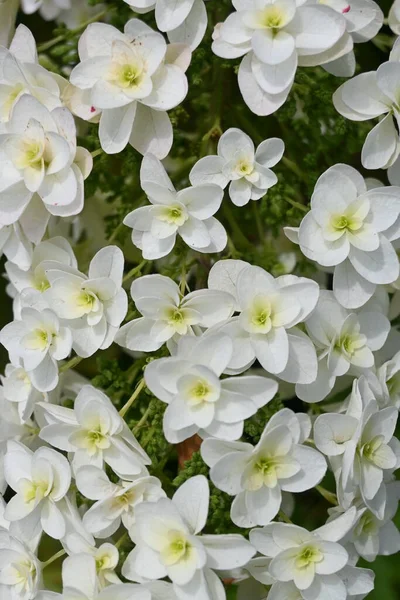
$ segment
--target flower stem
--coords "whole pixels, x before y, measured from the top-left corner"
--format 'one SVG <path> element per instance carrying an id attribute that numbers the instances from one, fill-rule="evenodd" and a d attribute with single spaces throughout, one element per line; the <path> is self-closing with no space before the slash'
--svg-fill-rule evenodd
<path id="1" fill-rule="evenodd" d="M 98 156 L 103 153 L 103 149 L 102 148 L 98 148 L 98 149 L 92 152 L 91 153 L 92 158 L 94 158 Z"/>
<path id="2" fill-rule="evenodd" d="M 242 247 L 246 249 L 251 249 L 251 244 L 243 233 L 235 219 L 230 207 L 227 203 L 223 203 L 223 212 L 231 228 L 233 235 L 235 244 Z"/>
<path id="3" fill-rule="evenodd" d="M 55 45 L 61 42 L 68 36 L 78 33 L 92 23 L 100 20 L 104 16 L 105 16 L 110 9 L 107 9 L 102 11 L 90 19 L 82 23 L 75 29 L 69 30 L 67 34 L 62 34 L 38 46 L 37 49 L 38 53 L 42 53 Z"/>
<path id="4" fill-rule="evenodd" d="M 123 283 L 130 279 L 137 274 L 139 274 L 142 269 L 148 262 L 148 260 L 144 259 L 140 264 L 136 266 L 124 276 L 123 281 Z"/>
<path id="5" fill-rule="evenodd" d="M 300 210 L 305 213 L 308 213 L 308 208 L 302 204 L 296 201 L 289 197 L 285 196 L 285 200 L 291 204 L 294 207 Z"/>
<path id="6" fill-rule="evenodd" d="M 290 524 L 294 524 L 293 523 L 289 517 L 288 517 L 284 511 L 280 510 L 278 514 L 280 519 L 286 523 Z"/>
<path id="7" fill-rule="evenodd" d="M 41 564 L 42 569 L 44 569 L 51 564 L 66 554 L 66 551 L 63 549 L 56 553 L 46 561 Z"/>
<path id="8" fill-rule="evenodd" d="M 132 395 L 123 407 L 120 409 L 119 413 L 122 418 L 123 418 L 130 408 L 145 386 L 145 382 L 144 378 L 142 378 L 139 383 Z"/>
<path id="9" fill-rule="evenodd" d="M 319 485 L 317 487 L 316 485 L 316 490 L 331 504 L 337 506 L 338 504 L 337 496 L 333 493 L 327 490 L 323 487 Z"/>
<path id="10" fill-rule="evenodd" d="M 60 373 L 64 372 L 78 365 L 83 359 L 82 357 L 76 356 L 75 356 L 66 363 L 62 365 L 61 366 L 59 370 Z"/>
<path id="11" fill-rule="evenodd" d="M 142 417 L 135 426 L 133 430 L 133 433 L 136 434 L 143 426 L 147 421 L 147 419 L 151 411 L 151 406 L 149 403 L 149 405 Z M 143 449 L 144 447 L 143 442 L 142 444 L 141 443 Z"/>

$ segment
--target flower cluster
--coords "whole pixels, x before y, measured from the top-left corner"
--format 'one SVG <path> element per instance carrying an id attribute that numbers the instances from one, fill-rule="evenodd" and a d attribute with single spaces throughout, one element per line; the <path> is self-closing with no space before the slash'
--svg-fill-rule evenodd
<path id="1" fill-rule="evenodd" d="M 102 4 L 80 0 L 22 0 L 22 13 L 58 23 L 55 38 L 38 46 L 26 25 L 13 26 L 19 2 L 0 0 L 0 189 L 0 244 L 12 314 L 0 329 L 0 342 L 8 354 L 0 385 L 0 599 L 5 600 L 364 600 L 374 588 L 374 571 L 357 565 L 400 551 L 400 533 L 395 520 L 400 498 L 400 442 L 396 436 L 400 397 L 400 242 L 399 39 L 379 33 L 385 18 L 374 0 L 109 0 Z M 392 47 L 388 60 L 372 72 L 356 74 L 355 44 L 373 40 L 381 50 Z M 356 167 L 364 133 L 367 137 L 360 158 L 364 169 L 387 169 L 388 181 L 364 177 Z M 395 1 L 386 20 L 394 34 L 400 33 L 399 1 Z M 337 113 L 357 123 L 384 116 L 372 129 L 361 128 L 358 135 Z M 239 88 L 250 113 L 235 94 L 235 71 L 227 59 L 238 59 Z M 324 107 L 319 115 L 308 114 L 308 106 L 319 100 Z M 320 81 L 329 82 L 334 95 L 319 89 Z M 312 158 L 309 145 L 322 138 Z M 349 78 L 337 90 L 337 76 Z"/>

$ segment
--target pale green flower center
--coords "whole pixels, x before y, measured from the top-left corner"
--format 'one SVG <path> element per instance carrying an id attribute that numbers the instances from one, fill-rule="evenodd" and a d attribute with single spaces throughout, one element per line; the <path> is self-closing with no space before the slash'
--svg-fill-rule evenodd
<path id="1" fill-rule="evenodd" d="M 333 229 L 339 232 L 350 231 L 350 232 L 359 230 L 363 224 L 362 220 L 352 215 L 342 214 L 344 215 L 333 215 L 331 218 L 331 225 Z"/>
<path id="2" fill-rule="evenodd" d="M 296 559 L 296 568 L 300 569 L 308 567 L 312 564 L 320 562 L 323 560 L 323 555 L 321 551 L 317 547 L 313 546 L 305 546 L 298 555 Z"/>
<path id="3" fill-rule="evenodd" d="M 178 205 L 173 205 L 164 208 L 164 209 L 159 216 L 160 220 L 177 226 L 181 226 L 185 223 L 188 218 L 188 216 L 184 208 Z"/>
<path id="4" fill-rule="evenodd" d="M 266 28 L 273 29 L 278 29 L 285 25 L 286 21 L 286 13 L 279 7 L 272 5 L 270 5 L 263 10 L 263 23 Z"/>
<path id="5" fill-rule="evenodd" d="M 160 554 L 165 565 L 171 566 L 176 564 L 183 560 L 186 560 L 192 550 L 192 547 L 185 537 L 183 533 L 176 531 L 172 531 L 168 533 L 169 543 Z"/>
<path id="6" fill-rule="evenodd" d="M 374 462 L 374 458 L 376 453 L 378 452 L 382 445 L 384 441 L 384 437 L 380 435 L 374 437 L 371 441 L 363 445 L 361 449 L 362 454 L 365 458 L 371 462 Z"/>

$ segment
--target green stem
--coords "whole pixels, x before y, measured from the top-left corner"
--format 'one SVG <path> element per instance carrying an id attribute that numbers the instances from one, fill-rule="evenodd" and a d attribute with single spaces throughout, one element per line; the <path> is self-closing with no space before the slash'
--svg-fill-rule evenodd
<path id="1" fill-rule="evenodd" d="M 142 269 L 148 262 L 145 258 L 140 264 L 136 266 L 124 276 L 123 281 L 123 283 L 130 279 L 137 274 L 139 274 Z"/>
<path id="2" fill-rule="evenodd" d="M 309 209 L 307 207 L 300 203 L 286 196 L 285 197 L 284 199 L 288 202 L 294 207 L 300 210 L 305 213 L 309 213 Z"/>
<path id="3" fill-rule="evenodd" d="M 316 490 L 331 504 L 335 506 L 339 505 L 338 504 L 337 496 L 333 493 L 327 490 L 323 487 L 319 485 L 317 487 L 316 485 Z"/>
<path id="4" fill-rule="evenodd" d="M 288 517 L 284 511 L 280 510 L 278 514 L 280 519 L 286 523 L 290 524 L 294 524 L 293 523 L 289 517 Z"/>
<path id="5" fill-rule="evenodd" d="M 60 374 L 61 373 L 73 368 L 79 364 L 83 359 L 82 357 L 76 356 L 75 356 L 66 363 L 62 365 L 61 366 L 59 370 Z"/>
<path id="6" fill-rule="evenodd" d="M 92 152 L 91 153 L 92 158 L 94 158 L 98 156 L 103 153 L 103 149 L 101 148 L 98 149 Z"/>
<path id="7" fill-rule="evenodd" d="M 138 422 L 133 429 L 133 433 L 136 435 L 139 430 L 144 426 L 151 411 L 151 408 L 150 403 L 147 409 L 140 420 Z M 142 443 L 142 447 L 144 447 L 143 445 Z"/>
<path id="8" fill-rule="evenodd" d="M 131 397 L 129 399 L 124 406 L 120 409 L 119 413 L 122 418 L 123 418 L 130 408 L 145 386 L 145 382 L 144 378 L 142 378 Z"/>
<path id="9" fill-rule="evenodd" d="M 42 569 L 44 569 L 51 564 L 66 554 L 66 551 L 63 549 L 56 553 L 46 561 L 41 564 Z"/>
<path id="10" fill-rule="evenodd" d="M 68 37 L 78 33 L 92 23 L 100 20 L 104 16 L 105 16 L 110 9 L 107 9 L 102 11 L 90 19 L 89 19 L 81 24 L 76 28 L 68 31 L 67 33 L 59 35 L 52 39 L 38 46 L 37 49 L 38 53 L 42 53 L 55 45 L 61 42 Z"/>
<path id="11" fill-rule="evenodd" d="M 121 231 L 122 231 L 125 226 L 123 222 L 121 222 L 114 230 L 108 240 L 108 243 L 112 243 L 116 238 Z"/>
<path id="12" fill-rule="evenodd" d="M 125 532 L 117 541 L 115 544 L 115 546 L 118 550 L 124 542 L 129 538 L 128 532 Z"/>

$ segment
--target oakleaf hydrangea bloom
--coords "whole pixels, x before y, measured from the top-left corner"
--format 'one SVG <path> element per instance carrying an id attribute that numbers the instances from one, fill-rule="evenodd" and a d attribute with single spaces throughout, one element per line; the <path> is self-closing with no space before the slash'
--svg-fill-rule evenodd
<path id="1" fill-rule="evenodd" d="M 79 44 L 79 54 L 81 62 L 73 70 L 70 77 L 71 84 L 83 91 L 82 103 L 88 106 L 88 120 L 100 112 L 99 140 L 104 151 L 111 154 L 120 152 L 125 148 L 128 142 L 141 153 L 151 152 L 161 158 L 167 156 L 172 144 L 172 127 L 166 111 L 176 107 L 187 95 L 187 81 L 183 70 L 179 66 L 166 63 L 167 46 L 163 37 L 141 21 L 132 18 L 125 26 L 123 33 L 110 25 L 99 23 L 90 24 L 81 37 Z"/>
<path id="2" fill-rule="evenodd" d="M 226 366 L 226 372 L 231 373 L 243 372 L 257 360 L 267 372 L 278 376 L 283 380 L 295 383 L 309 383 L 315 380 L 317 373 L 317 359 L 314 346 L 307 336 L 295 326 L 305 320 L 315 307 L 319 296 L 319 287 L 317 283 L 309 279 L 286 275 L 275 279 L 271 274 L 259 267 L 252 266 L 242 261 L 227 260 L 217 262 L 211 269 L 208 282 L 211 289 L 220 289 L 230 292 L 235 297 L 236 309 L 241 314 L 233 317 L 224 324 L 215 326 L 212 331 L 217 330 L 230 336 L 233 343 L 233 352 L 229 362 Z"/>
<path id="3" fill-rule="evenodd" d="M 46 274 L 50 286 L 45 292 L 46 299 L 57 315 L 72 331 L 74 349 L 79 356 L 86 357 L 90 356 L 100 348 L 106 348 L 110 346 L 121 323 L 127 312 L 127 296 L 122 284 L 124 258 L 121 250 L 115 246 L 106 246 L 97 252 L 90 264 L 87 276 L 79 271 L 64 264 L 53 262 L 47 265 Z"/>
<path id="4" fill-rule="evenodd" d="M 18 265 L 8 260 L 5 265 L 6 272 L 10 283 L 7 288 L 7 293 L 14 298 L 13 308 L 15 317 L 20 318 L 21 310 L 22 307 L 32 307 L 39 306 L 41 310 L 46 304 L 43 294 L 50 286 L 46 273 L 46 268 L 57 267 L 59 263 L 68 267 L 77 268 L 77 262 L 73 251 L 69 243 L 65 238 L 58 236 L 44 241 L 38 244 L 33 250 L 31 257 L 29 269 L 21 269 Z"/>
<path id="5" fill-rule="evenodd" d="M 178 443 L 198 433 L 203 437 L 212 436 L 227 440 L 236 440 L 242 436 L 244 420 L 255 414 L 259 408 L 266 405 L 275 395 L 278 387 L 276 382 L 265 377 L 251 375 L 231 378 L 219 379 L 233 357 L 233 343 L 227 335 L 218 334 L 199 337 L 187 336 L 179 339 L 176 356 L 154 360 L 145 369 L 145 380 L 148 387 L 157 398 L 168 404 L 163 423 L 165 438 L 172 443 Z"/>
<path id="6" fill-rule="evenodd" d="M 177 284 L 168 277 L 156 274 L 141 277 L 132 282 L 131 289 L 131 295 L 137 308 L 143 316 L 128 323 L 122 327 L 117 334 L 115 341 L 122 346 L 131 350 L 151 352 L 157 350 L 166 342 L 178 340 L 180 336 L 193 333 L 193 329 L 207 328 L 229 318 L 233 312 L 233 299 L 230 294 L 216 290 L 198 290 L 190 293 L 183 297 Z"/>
<path id="7" fill-rule="evenodd" d="M 361 159 L 363 166 L 368 169 L 389 168 L 399 156 L 400 148 L 398 129 L 399 113 L 397 91 L 398 80 L 400 68 L 397 44 L 391 54 L 389 61 L 380 65 L 377 70 L 359 74 L 339 87 L 333 96 L 333 102 L 337 111 L 346 118 L 355 121 L 365 121 L 383 116 L 379 123 L 368 133 L 362 150 Z"/>
<path id="8" fill-rule="evenodd" d="M 0 122 L 5 123 L 10 119 L 14 106 L 22 95 L 29 94 L 33 96 L 45 106 L 49 111 L 62 106 L 61 94 L 66 83 L 63 78 L 48 71 L 39 64 L 35 40 L 29 29 L 20 23 L 10 44 L 9 50 L 2 48 L 0 59 L 0 91 L 1 97 Z"/>
<path id="9" fill-rule="evenodd" d="M 317 350 L 318 358 L 318 372 L 317 379 L 309 385 L 300 384 L 296 385 L 296 395 L 307 402 L 317 402 L 323 399 L 333 388 L 337 378 L 351 372 L 358 373 L 360 369 L 371 369 L 375 363 L 374 352 L 382 348 L 390 331 L 390 323 L 386 316 L 379 312 L 368 308 L 358 313 L 352 313 L 341 306 L 330 291 L 322 290 L 319 299 L 316 309 L 306 321 L 306 329 Z"/>
<path id="10" fill-rule="evenodd" d="M 12 225 L 4 226 L 0 226 L 0 257 L 4 254 L 9 261 L 14 263 L 20 268 L 24 270 L 28 269 L 30 265 L 32 256 L 32 244 L 26 235 L 20 224 L 17 222 Z"/>
<path id="11" fill-rule="evenodd" d="M 133 537 L 136 547 L 128 556 L 122 570 L 124 577 L 134 581 L 161 579 L 168 576 L 173 583 L 175 592 L 179 600 L 191 600 L 195 599 L 210 600 L 217 598 L 225 599 L 225 593 L 221 582 L 212 569 L 223 570 L 244 566 L 256 552 L 249 542 L 239 535 L 199 535 L 206 524 L 209 507 L 209 487 L 206 478 L 202 476 L 196 476 L 184 483 L 175 493 L 172 499 L 161 499 L 155 503 L 143 503 L 137 507 L 137 521 Z"/>
<path id="12" fill-rule="evenodd" d="M 330 523 L 312 532 L 298 526 L 284 523 L 272 523 L 261 529 L 255 529 L 250 532 L 250 539 L 255 548 L 262 554 L 270 559 L 265 566 L 265 573 L 277 581 L 271 589 L 272 597 L 278 600 L 285 600 L 289 597 L 304 599 L 314 598 L 320 600 L 330 595 L 345 600 L 347 596 L 346 586 L 341 576 L 341 571 L 349 564 L 349 555 L 343 546 L 338 543 L 349 531 L 355 520 L 356 511 L 354 509 L 336 521 L 335 526 Z M 263 571 L 261 567 L 258 571 L 258 578 L 263 576 Z M 297 588 L 297 596 L 293 594 Z"/>
<path id="13" fill-rule="evenodd" d="M 384 15 L 377 3 L 372 0 L 357 0 L 356 2 L 344 0 L 310 0 L 306 0 L 305 4 L 322 4 L 330 7 L 345 17 L 347 33 L 343 35 L 336 46 L 337 51 L 342 52 L 343 48 L 346 48 L 347 52 L 331 62 L 324 63 L 323 66 L 328 72 L 340 77 L 350 77 L 354 75 L 356 64 L 353 48 L 353 43 L 358 43 L 365 42 L 375 37 L 383 23 Z M 327 51 L 332 53 L 333 50 Z"/>
<path id="14" fill-rule="evenodd" d="M 133 435 L 107 396 L 92 386 L 84 385 L 75 400 L 74 409 L 67 408 L 47 403 L 40 403 L 47 423 L 41 430 L 40 437 L 53 446 L 73 455 L 72 466 L 75 474 L 81 466 L 89 464 L 102 468 L 104 463 L 108 464 L 121 477 L 141 474 L 145 464 L 149 464 L 150 460 Z"/>
<path id="15" fill-rule="evenodd" d="M 256 447 L 242 442 L 228 442 L 210 438 L 204 441 L 201 448 L 202 457 L 211 468 L 210 477 L 216 487 L 229 494 L 235 496 L 231 509 L 231 520 L 240 527 L 252 527 L 256 525 L 266 525 L 278 514 L 282 501 L 282 491 L 293 492 L 301 492 L 314 487 L 323 479 L 327 468 L 326 461 L 320 453 L 311 447 L 305 446 L 304 442 L 311 430 L 311 421 L 307 415 L 294 413 L 288 409 L 282 409 L 271 418 L 266 426 Z"/>
<path id="16" fill-rule="evenodd" d="M 41 579 L 41 567 L 40 562 L 36 555 L 24 542 L 10 534 L 6 530 L 0 529 L 0 591 L 1 597 L 5 600 L 33 600 L 37 598 L 37 594 Z"/>
<path id="17" fill-rule="evenodd" d="M 21 320 L 15 320 L 4 327 L 0 333 L 0 341 L 7 349 L 10 354 L 11 362 L 16 366 L 22 365 L 29 374 L 29 378 L 36 389 L 43 392 L 53 390 L 58 382 L 58 368 L 57 361 L 64 359 L 70 354 L 72 346 L 72 333 L 67 327 L 61 325 L 59 319 L 51 310 L 47 309 L 40 311 L 30 308 L 23 308 L 21 312 Z"/>
<path id="18" fill-rule="evenodd" d="M 19 219 L 36 194 L 43 202 L 45 211 L 41 210 L 36 226 L 43 235 L 51 214 L 61 216 L 75 215 L 82 211 L 84 200 L 84 179 L 90 173 L 92 162 L 90 154 L 84 149 L 76 146 L 76 131 L 73 117 L 67 108 L 57 108 L 50 112 L 38 100 L 28 95 L 23 95 L 14 106 L 10 121 L 4 125 L 4 133 L 0 140 L 0 154 L 1 158 L 0 173 L 1 188 L 0 195 L 0 225 L 11 225 Z"/>
<path id="19" fill-rule="evenodd" d="M 396 35 L 400 35 L 400 4 L 399 0 L 394 0 L 390 9 L 388 17 L 388 24 L 392 30 Z"/>
<path id="20" fill-rule="evenodd" d="M 7 504 L 5 512 L 5 518 L 12 522 L 20 521 L 20 528 L 27 527 L 29 532 L 32 523 L 39 521 L 44 531 L 53 538 L 60 539 L 65 535 L 66 527 L 60 503 L 69 490 L 71 479 L 70 467 L 67 459 L 61 454 L 50 448 L 40 448 L 33 454 L 25 445 L 9 440 L 5 457 L 5 473 L 6 481 L 16 493 Z"/>
<path id="21" fill-rule="evenodd" d="M 190 175 L 190 180 L 193 185 L 198 185 L 204 183 L 214 183 L 225 189 L 229 183 L 229 194 L 232 201 L 236 206 L 245 206 L 250 200 L 259 200 L 267 191 L 271 187 L 277 183 L 277 177 L 271 170 L 282 158 L 284 150 L 284 142 L 278 138 L 271 138 L 262 142 L 255 152 L 253 141 L 249 136 L 239 129 L 231 128 L 222 135 L 218 143 L 217 156 L 207 156 L 199 160 L 192 169 Z"/>
<path id="22" fill-rule="evenodd" d="M 194 51 L 201 42 L 204 36 L 207 26 L 207 14 L 204 0 L 177 0 L 173 4 L 167 0 L 124 0 L 135 12 L 142 13 L 147 13 L 155 8 L 155 17 L 158 29 L 163 32 L 167 32 L 170 42 L 180 42 L 188 44 Z"/>
<path id="23" fill-rule="evenodd" d="M 399 273 L 399 260 L 391 242 L 400 238 L 400 188 L 394 186 L 377 188 L 368 190 L 362 176 L 353 168 L 341 163 L 328 169 L 317 181 L 311 200 L 311 209 L 303 219 L 298 230 L 291 228 L 285 228 L 286 235 L 293 241 L 297 241 L 303 254 L 308 258 L 325 267 L 334 267 L 333 289 L 336 299 L 346 308 L 358 308 L 366 303 L 373 295 L 377 285 L 388 284 L 397 280 Z"/>
<path id="24" fill-rule="evenodd" d="M 173 248 L 178 234 L 190 248 L 202 253 L 220 252 L 225 248 L 227 241 L 226 231 L 219 221 L 213 216 L 219 209 L 223 198 L 223 189 L 214 183 L 204 184 L 189 187 L 177 192 L 174 187 L 160 161 L 153 154 L 146 154 L 142 161 L 141 172 L 141 186 L 146 193 L 151 205 L 135 209 L 125 217 L 124 224 L 132 228 L 132 243 L 141 250 L 144 258 L 151 260 L 161 258 L 169 254 Z"/>
<path id="25" fill-rule="evenodd" d="M 314 5 L 305 5 L 301 0 L 234 0 L 233 4 L 236 9 L 226 20 L 218 30 L 218 35 L 212 46 L 214 53 L 223 58 L 236 58 L 245 55 L 239 70 L 239 86 L 245 102 L 254 113 L 263 116 L 273 113 L 284 104 L 291 89 L 298 66 L 316 66 L 333 60 L 348 52 L 348 48 L 336 47 L 346 31 L 346 21 L 344 17 L 328 6 Z"/>
<path id="26" fill-rule="evenodd" d="M 21 421 L 26 422 L 31 416 L 35 406 L 36 402 L 43 400 L 43 393 L 39 392 L 33 385 L 30 377 L 23 367 L 13 365 L 10 363 L 5 366 L 4 376 L 0 376 L 4 398 L 8 401 L 16 404 Z"/>
<path id="27" fill-rule="evenodd" d="M 400 410 L 400 350 L 391 360 L 387 361 L 376 370 L 376 377 L 378 385 L 374 386 L 376 380 L 371 382 L 378 403 L 381 408 L 389 406 L 394 406 Z"/>
<path id="28" fill-rule="evenodd" d="M 337 489 L 340 505 L 346 508 L 357 498 L 361 497 L 368 509 L 380 519 L 384 519 L 384 514 L 387 495 L 385 478 L 398 468 L 400 458 L 400 446 L 397 438 L 393 437 L 399 413 L 395 407 L 388 407 L 380 410 L 365 379 L 354 380 L 352 393 L 346 414 L 331 413 L 319 416 L 315 423 L 314 437 L 317 448 L 330 458 L 337 483 Z"/>
<path id="29" fill-rule="evenodd" d="M 161 483 L 157 478 L 148 476 L 136 478 L 131 481 L 122 481 L 117 484 L 111 482 L 104 471 L 96 466 L 89 465 L 80 467 L 76 474 L 76 483 L 79 490 L 85 497 L 95 502 L 83 516 L 83 524 L 87 531 L 97 538 L 105 538 L 111 536 L 120 527 L 121 522 L 129 532 L 134 525 L 136 509 L 141 502 L 154 502 L 165 496 L 165 492 L 161 488 Z"/>

